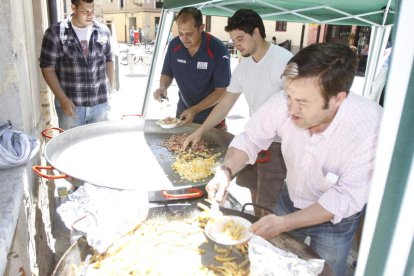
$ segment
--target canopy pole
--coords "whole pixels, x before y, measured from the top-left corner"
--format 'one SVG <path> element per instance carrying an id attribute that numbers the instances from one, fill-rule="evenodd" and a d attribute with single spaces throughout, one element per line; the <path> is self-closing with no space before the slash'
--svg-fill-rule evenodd
<path id="1" fill-rule="evenodd" d="M 369 45 L 369 50 L 367 63 L 365 77 L 364 86 L 362 95 L 378 102 L 380 98 L 382 91 L 374 91 L 380 89 L 381 86 L 375 85 L 374 87 L 374 83 L 378 74 L 380 70 L 383 65 L 383 61 L 382 56 L 384 55 L 387 42 L 390 34 L 391 26 L 385 26 L 386 19 L 390 9 L 391 0 L 388 0 L 384 11 L 383 12 L 383 21 L 381 27 L 375 26 L 371 27 L 371 39 Z M 373 87 L 379 88 L 374 90 Z"/>
<path id="2" fill-rule="evenodd" d="M 387 26 L 383 27 L 371 27 L 371 36 L 369 44 L 369 50 L 367 64 L 365 72 L 365 78 L 363 91 L 362 95 L 373 100 L 378 101 L 379 99 L 378 94 L 381 91 L 373 91 L 372 88 L 376 77 L 379 71 L 383 64 L 380 64 L 383 59 L 382 59 L 391 29 L 391 26 Z"/>
<path id="3" fill-rule="evenodd" d="M 301 36 L 300 45 L 300 50 L 304 49 L 303 48 L 304 40 L 305 27 L 305 24 L 302 24 Z"/>
<path id="4" fill-rule="evenodd" d="M 408 35 L 411 31 L 414 21 L 412 14 L 414 7 L 414 1 L 408 0 L 402 0 L 399 4 L 393 38 L 392 55 L 386 88 L 388 95 L 385 99 L 377 152 L 377 156 L 364 225 L 360 250 L 358 254 L 358 263 L 355 276 L 372 275 L 413 275 L 413 255 L 414 249 L 412 241 L 414 225 L 412 217 L 413 204 L 413 179 L 412 150 L 409 146 L 413 135 L 408 135 L 412 129 L 412 107 L 414 103 L 412 95 L 414 79 L 414 40 L 412 36 Z M 411 160 L 407 162 L 407 154 Z"/>
<path id="5" fill-rule="evenodd" d="M 387 4 L 384 11 L 383 20 L 382 25 L 384 26 L 386 22 L 386 21 L 389 11 L 391 3 L 392 0 L 388 0 Z"/>
<path id="6" fill-rule="evenodd" d="M 161 19 L 160 25 L 156 36 L 153 55 L 149 73 L 145 93 L 141 114 L 145 117 L 148 107 L 149 101 L 152 95 L 152 87 L 154 80 L 154 76 L 161 71 L 158 67 L 163 64 L 163 60 L 165 49 L 170 32 L 174 19 L 174 10 L 162 10 Z"/>

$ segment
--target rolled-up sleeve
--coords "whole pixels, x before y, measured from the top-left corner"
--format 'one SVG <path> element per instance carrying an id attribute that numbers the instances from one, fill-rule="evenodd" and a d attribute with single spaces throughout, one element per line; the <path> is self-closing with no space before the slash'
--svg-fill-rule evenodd
<path id="1" fill-rule="evenodd" d="M 233 147 L 243 151 L 248 155 L 248 163 L 251 164 L 255 163 L 257 158 L 258 153 L 262 150 L 267 150 L 274 140 L 276 136 L 282 137 L 283 131 L 283 125 L 288 118 L 287 105 L 287 101 L 284 91 L 278 92 L 259 108 L 253 115 L 247 124 L 246 123 L 245 131 L 235 137 L 228 147 Z"/>
<path id="2" fill-rule="evenodd" d="M 108 45 L 106 51 L 106 62 L 113 62 L 113 47 L 111 42 L 110 33 L 109 34 L 109 40 Z"/>
<path id="3" fill-rule="evenodd" d="M 232 141 L 229 146 L 230 147 L 236 148 L 245 152 L 248 156 L 248 164 L 255 164 L 258 153 L 261 149 L 257 145 L 252 142 L 246 132 L 243 132 L 236 136 Z"/>
<path id="4" fill-rule="evenodd" d="M 59 58 L 60 56 L 58 46 L 59 48 L 59 36 L 56 32 L 53 26 L 50 26 L 45 32 L 42 42 L 40 57 L 39 59 L 41 68 L 52 67 L 57 67 Z"/>

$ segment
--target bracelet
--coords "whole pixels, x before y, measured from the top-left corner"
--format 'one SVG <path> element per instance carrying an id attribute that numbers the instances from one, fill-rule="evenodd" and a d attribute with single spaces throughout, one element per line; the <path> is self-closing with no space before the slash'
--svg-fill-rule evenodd
<path id="1" fill-rule="evenodd" d="M 221 165 L 215 169 L 221 169 L 219 170 L 226 171 L 228 173 L 229 181 L 233 179 L 233 174 L 231 170 L 228 166 L 222 165 Z"/>

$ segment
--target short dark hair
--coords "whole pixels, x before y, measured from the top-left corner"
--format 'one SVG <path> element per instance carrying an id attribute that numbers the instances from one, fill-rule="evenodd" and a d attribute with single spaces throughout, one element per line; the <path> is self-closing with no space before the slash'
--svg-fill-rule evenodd
<path id="1" fill-rule="evenodd" d="M 346 45 L 330 43 L 316 43 L 308 46 L 303 49 L 290 59 L 282 76 L 284 76 L 288 79 L 302 78 L 317 77 L 321 88 L 322 95 L 325 100 L 325 108 L 329 107 L 328 106 L 329 97 L 336 96 L 339 92 L 343 91 L 348 94 L 355 76 L 357 67 L 357 57 L 354 51 Z"/>
<path id="2" fill-rule="evenodd" d="M 203 23 L 203 19 L 201 11 L 199 9 L 192 7 L 186 7 L 182 9 L 181 9 L 177 16 L 176 15 L 176 20 L 177 22 L 179 18 L 184 22 L 186 22 L 189 18 L 193 18 L 195 21 L 195 27 L 200 27 Z"/>
<path id="3" fill-rule="evenodd" d="M 92 3 L 95 1 L 93 0 L 71 0 L 71 3 L 77 7 L 81 5 L 80 4 L 82 1 L 88 3 Z"/>
<path id="4" fill-rule="evenodd" d="M 265 27 L 262 18 L 254 10 L 248 9 L 240 9 L 235 12 L 233 16 L 228 18 L 228 24 L 225 28 L 225 31 L 228 32 L 238 29 L 243 31 L 253 36 L 253 32 L 256 27 L 258 28 L 263 39 L 266 38 Z"/>

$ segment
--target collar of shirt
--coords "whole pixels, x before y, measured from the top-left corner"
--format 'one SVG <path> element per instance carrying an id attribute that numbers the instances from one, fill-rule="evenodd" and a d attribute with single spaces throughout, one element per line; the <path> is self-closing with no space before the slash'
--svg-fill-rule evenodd
<path id="1" fill-rule="evenodd" d="M 180 45 L 180 48 L 178 52 L 185 53 L 186 58 L 191 59 L 195 58 L 201 52 L 207 52 L 206 33 L 203 31 L 201 35 L 201 42 L 199 47 L 196 53 L 192 56 L 190 55 L 189 51 L 184 45 L 181 40 L 177 36 L 178 41 L 177 46 Z"/>
<path id="2" fill-rule="evenodd" d="M 91 38 L 96 30 L 98 32 L 98 36 L 96 41 L 102 45 L 106 44 L 108 40 L 108 39 L 107 35 L 105 35 L 97 22 L 93 21 L 92 24 L 92 31 Z M 64 25 L 66 29 L 73 29 L 72 22 L 71 23 L 72 18 L 72 15 L 70 15 L 65 21 Z"/>
<path id="3" fill-rule="evenodd" d="M 326 130 L 319 134 L 322 136 L 329 139 L 332 135 L 342 120 L 344 111 L 345 107 L 346 108 L 348 97 L 346 97 L 339 107 L 333 119 Z"/>

